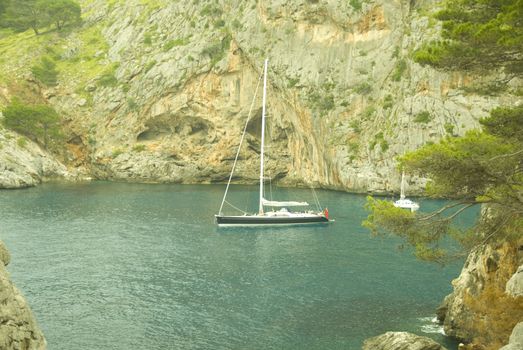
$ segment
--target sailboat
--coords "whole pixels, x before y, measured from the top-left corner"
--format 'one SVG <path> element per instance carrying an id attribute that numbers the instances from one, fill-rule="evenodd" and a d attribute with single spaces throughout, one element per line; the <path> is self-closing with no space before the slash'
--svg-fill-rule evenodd
<path id="1" fill-rule="evenodd" d="M 327 208 L 321 210 L 320 205 L 317 211 L 308 210 L 306 211 L 291 211 L 286 208 L 293 207 L 306 207 L 310 205 L 306 202 L 292 201 L 278 201 L 268 200 L 264 198 L 264 157 L 266 104 L 267 76 L 268 58 L 264 63 L 262 109 L 261 130 L 260 168 L 259 187 L 259 204 L 258 213 L 238 215 L 224 215 L 222 211 L 238 157 L 241 145 L 246 129 L 244 130 L 229 179 L 223 199 L 219 210 L 219 214 L 215 215 L 216 223 L 220 226 L 272 226 L 295 225 L 311 224 L 328 223 L 333 221 L 329 217 Z M 273 209 L 266 210 L 266 206 Z"/>
<path id="2" fill-rule="evenodd" d="M 413 212 L 418 210 L 419 208 L 419 204 L 405 197 L 405 174 L 406 173 L 402 172 L 401 184 L 400 189 L 400 199 L 394 202 L 394 206 L 397 207 L 410 210 Z"/>

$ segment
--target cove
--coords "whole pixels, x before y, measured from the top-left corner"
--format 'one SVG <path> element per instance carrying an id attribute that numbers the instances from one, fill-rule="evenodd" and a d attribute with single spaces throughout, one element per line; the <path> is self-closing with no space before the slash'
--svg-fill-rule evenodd
<path id="1" fill-rule="evenodd" d="M 321 203 L 328 208 L 336 223 L 326 226 L 275 228 L 218 229 L 213 220 L 223 195 L 224 185 L 153 185 L 95 182 L 82 184 L 47 184 L 34 188 L 16 191 L 0 191 L 0 234 L 13 256 L 8 268 L 16 285 L 24 293 L 46 337 L 50 349 L 360 349 L 364 339 L 389 331 L 407 331 L 431 337 L 451 349 L 457 345 L 442 335 L 431 320 L 439 303 L 451 290 L 450 280 L 458 276 L 462 261 L 443 267 L 416 261 L 409 251 L 398 251 L 399 240 L 371 238 L 368 231 L 360 226 L 365 216 L 365 196 L 329 191 L 316 191 Z M 258 189 L 254 186 L 233 186 L 231 200 L 237 203 L 256 203 Z M 308 199 L 309 190 L 277 189 L 290 197 Z M 442 201 L 421 200 L 422 210 L 435 209 Z M 471 211 L 464 220 L 472 221 L 477 213 Z"/>

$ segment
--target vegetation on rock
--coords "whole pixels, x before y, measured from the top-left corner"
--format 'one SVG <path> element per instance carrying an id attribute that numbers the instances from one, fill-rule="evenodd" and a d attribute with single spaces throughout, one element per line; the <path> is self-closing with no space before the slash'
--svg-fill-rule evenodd
<path id="1" fill-rule="evenodd" d="M 62 135 L 60 122 L 61 118 L 53 108 L 47 105 L 39 104 L 34 105 L 26 104 L 15 97 L 12 102 L 2 111 L 4 118 L 2 122 L 4 126 L 21 134 L 26 136 L 42 145 L 46 148 L 62 140 Z"/>
<path id="2" fill-rule="evenodd" d="M 5 27 L 8 27 L 17 32 L 22 32 L 28 29 L 32 29 L 37 36 L 40 29 L 54 24 L 58 30 L 62 29 L 67 23 L 74 23 L 80 21 L 81 9 L 79 4 L 72 0 L 1 0 L 0 5 L 0 9 L 1 21 Z"/>
<path id="3" fill-rule="evenodd" d="M 440 67 L 464 70 L 489 69 L 502 67 L 513 73 L 523 73 L 523 25 L 523 2 L 516 0 L 447 0 L 443 9 L 436 14 L 436 18 L 443 22 L 442 40 L 428 44 L 413 55 L 416 62 Z"/>
<path id="4" fill-rule="evenodd" d="M 52 58 L 48 56 L 43 56 L 41 60 L 40 64 L 33 66 L 31 70 L 34 76 L 41 82 L 47 86 L 53 86 L 57 84 L 58 72 L 56 69 L 56 64 Z"/>
<path id="5" fill-rule="evenodd" d="M 452 254 L 442 247 L 442 241 L 447 237 L 452 237 L 467 251 L 475 245 L 494 240 L 500 241 L 518 239 L 521 235 L 520 229 L 523 225 L 523 174 L 521 170 L 523 159 L 523 106 L 512 108 L 499 108 L 492 111 L 490 117 L 481 120 L 485 132 L 472 131 L 459 138 L 446 138 L 439 143 L 425 146 L 400 158 L 401 167 L 410 173 L 415 173 L 432 179 L 427 188 L 428 195 L 432 197 L 444 197 L 454 199 L 452 203 L 434 212 L 427 214 L 416 214 L 394 207 L 391 202 L 369 198 L 367 208 L 371 213 L 364 224 L 376 235 L 382 235 L 389 232 L 399 236 L 415 249 L 415 255 L 421 259 L 442 262 Z M 484 215 L 474 228 L 467 230 L 460 230 L 452 225 L 453 219 L 469 207 L 487 203 L 489 212 Z"/>

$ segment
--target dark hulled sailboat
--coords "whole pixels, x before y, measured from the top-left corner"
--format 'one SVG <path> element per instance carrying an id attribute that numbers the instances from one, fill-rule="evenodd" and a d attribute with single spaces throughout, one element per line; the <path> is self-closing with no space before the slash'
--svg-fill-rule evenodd
<path id="1" fill-rule="evenodd" d="M 261 131 L 260 170 L 259 209 L 258 214 L 248 214 L 232 216 L 222 214 L 222 210 L 238 157 L 241 145 L 245 132 L 243 133 L 235 160 L 222 202 L 219 212 L 215 217 L 216 223 L 220 226 L 268 226 L 297 225 L 326 223 L 333 222 L 329 218 L 327 209 L 315 211 L 310 210 L 306 211 L 292 212 L 286 209 L 290 207 L 306 207 L 310 205 L 306 202 L 288 201 L 271 201 L 267 200 L 263 197 L 264 189 L 264 154 L 265 132 L 266 99 L 267 79 L 267 72 L 268 60 L 266 59 L 264 64 L 263 87 Z M 274 209 L 266 211 L 264 207 L 270 207 Z M 281 208 L 275 211 L 274 208 Z"/>

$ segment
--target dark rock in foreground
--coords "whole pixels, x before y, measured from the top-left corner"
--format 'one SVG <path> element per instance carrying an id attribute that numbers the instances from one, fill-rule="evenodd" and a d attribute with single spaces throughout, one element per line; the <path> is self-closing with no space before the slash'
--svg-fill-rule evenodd
<path id="1" fill-rule="evenodd" d="M 447 350 L 445 348 L 431 339 L 406 332 L 388 332 L 381 335 L 365 340 L 363 347 L 363 350 Z"/>

